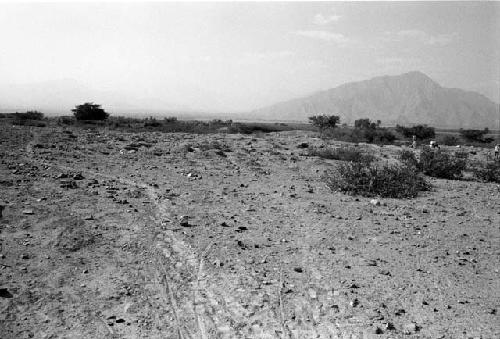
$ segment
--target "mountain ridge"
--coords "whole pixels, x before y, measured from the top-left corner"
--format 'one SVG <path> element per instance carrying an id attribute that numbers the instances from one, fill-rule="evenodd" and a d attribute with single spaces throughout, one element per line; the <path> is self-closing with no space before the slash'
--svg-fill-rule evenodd
<path id="1" fill-rule="evenodd" d="M 306 121 L 308 116 L 322 114 L 329 114 L 340 115 L 342 123 L 352 124 L 357 118 L 369 118 L 373 120 L 380 120 L 386 125 L 405 124 L 426 124 L 437 127 L 455 128 L 460 127 L 466 128 L 481 127 L 498 128 L 500 122 L 499 106 L 483 95 L 476 92 L 463 90 L 458 88 L 449 88 L 443 87 L 421 71 L 413 71 L 394 76 L 384 75 L 361 81 L 347 83 L 333 88 L 316 92 L 310 95 L 281 102 L 249 112 L 253 118 L 261 118 L 273 116 L 273 119 Z"/>

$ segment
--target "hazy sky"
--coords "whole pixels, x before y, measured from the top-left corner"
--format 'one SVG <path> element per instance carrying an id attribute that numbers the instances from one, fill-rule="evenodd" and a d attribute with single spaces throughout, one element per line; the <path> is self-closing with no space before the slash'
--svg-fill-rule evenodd
<path id="1" fill-rule="evenodd" d="M 476 90 L 499 103 L 500 57 L 500 2 L 494 2 L 397 2 L 370 2 L 354 3 L 338 2 L 278 3 L 113 3 L 23 3 L 0 3 L 0 85 L 24 84 L 72 79 L 93 90 L 118 92 L 139 98 L 154 98 L 195 108 L 243 111 L 340 85 L 346 82 L 366 79 L 374 76 L 420 70 L 444 86 Z"/>

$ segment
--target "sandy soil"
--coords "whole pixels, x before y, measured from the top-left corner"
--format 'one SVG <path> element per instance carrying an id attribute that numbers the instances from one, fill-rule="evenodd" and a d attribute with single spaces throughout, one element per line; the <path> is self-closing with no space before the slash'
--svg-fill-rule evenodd
<path id="1" fill-rule="evenodd" d="M 115 131 L 1 126 L 0 133 L 0 199 L 5 208 L 0 223 L 0 338 L 499 338 L 500 270 L 500 190 L 498 185 L 466 181 L 430 180 L 435 188 L 412 200 L 380 199 L 381 205 L 370 204 L 370 199 L 353 197 L 329 191 L 321 177 L 337 162 L 306 156 L 301 143 L 318 146 L 326 143 L 309 132 L 286 132 L 252 136 L 143 133 L 122 133 Z M 391 159 L 399 147 L 363 146 L 382 159 Z M 476 150 L 478 158 L 486 151 Z"/>

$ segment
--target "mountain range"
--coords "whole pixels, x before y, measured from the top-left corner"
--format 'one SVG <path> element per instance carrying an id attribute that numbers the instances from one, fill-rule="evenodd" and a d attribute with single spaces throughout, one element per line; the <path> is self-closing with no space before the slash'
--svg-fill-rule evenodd
<path id="1" fill-rule="evenodd" d="M 453 128 L 483 128 L 498 129 L 500 122 L 500 116 L 499 105 L 479 93 L 455 88 L 444 88 L 422 72 L 414 71 L 395 76 L 382 76 L 363 81 L 347 83 L 338 87 L 318 92 L 306 97 L 290 100 L 252 111 L 248 114 L 254 119 L 291 120 L 304 121 L 310 116 L 323 114 L 332 115 L 339 115 L 342 123 L 352 124 L 356 119 L 367 118 L 374 120 L 381 120 L 383 125 L 396 125 L 427 124 L 434 127 Z"/>

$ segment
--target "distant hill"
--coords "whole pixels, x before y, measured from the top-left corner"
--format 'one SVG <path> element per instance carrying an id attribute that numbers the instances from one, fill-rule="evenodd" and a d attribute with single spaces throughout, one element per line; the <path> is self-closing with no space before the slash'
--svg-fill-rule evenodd
<path id="1" fill-rule="evenodd" d="M 373 120 L 381 120 L 384 125 L 409 124 L 426 124 L 437 127 L 452 128 L 498 128 L 500 116 L 498 105 L 479 93 L 452 88 L 444 88 L 423 73 L 415 71 L 396 76 L 383 76 L 364 81 L 348 83 L 335 88 L 315 93 L 309 96 L 279 103 L 250 112 L 253 119 L 293 120 L 302 121 L 313 115 L 324 114 L 340 115 L 342 123 L 352 124 L 358 118 L 369 118 Z"/>

